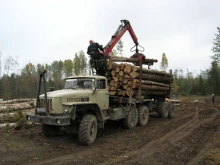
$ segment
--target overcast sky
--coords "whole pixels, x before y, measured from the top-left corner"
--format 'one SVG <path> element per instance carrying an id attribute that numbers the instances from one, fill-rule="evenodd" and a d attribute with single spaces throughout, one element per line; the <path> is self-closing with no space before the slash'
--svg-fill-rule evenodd
<path id="1" fill-rule="evenodd" d="M 92 39 L 103 45 L 106 45 L 117 28 L 120 24 L 120 19 L 125 19 L 129 20 L 138 38 L 140 45 L 145 46 L 145 54 L 147 58 L 151 58 L 158 59 L 159 62 L 150 68 L 159 69 L 162 53 L 165 53 L 169 62 L 168 69 L 188 69 L 193 72 L 199 72 L 210 67 L 212 51 L 211 50 L 217 29 L 220 25 L 220 0 L 107 0 L 10 0 L 0 0 L 0 50 L 2 53 L 2 73 L 4 65 L 5 59 L 10 55 L 14 57 L 18 56 L 19 68 L 23 68 L 28 62 L 35 64 L 49 64 L 56 60 L 73 59 L 75 53 L 81 50 L 86 52 L 89 40 Z M 124 43 L 123 56 L 128 57 L 132 55 L 130 49 L 134 44 L 128 32 L 122 38 L 122 42 Z"/>

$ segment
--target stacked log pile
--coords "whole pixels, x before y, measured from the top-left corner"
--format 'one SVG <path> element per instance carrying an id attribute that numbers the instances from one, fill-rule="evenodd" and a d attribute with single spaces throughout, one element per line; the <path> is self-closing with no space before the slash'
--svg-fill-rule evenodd
<path id="1" fill-rule="evenodd" d="M 141 95 L 165 95 L 169 94 L 170 88 L 170 86 L 172 82 L 172 78 L 171 74 L 163 71 L 154 70 L 143 68 L 142 69 L 142 76 L 141 80 L 139 79 L 141 75 L 140 74 L 140 67 L 132 65 L 132 64 L 121 63 L 121 64 L 112 63 L 112 65 L 107 74 L 108 84 L 108 89 L 111 96 L 121 96 L 126 97 L 133 96 L 133 97 L 137 96 L 139 87 L 141 83 Z"/>

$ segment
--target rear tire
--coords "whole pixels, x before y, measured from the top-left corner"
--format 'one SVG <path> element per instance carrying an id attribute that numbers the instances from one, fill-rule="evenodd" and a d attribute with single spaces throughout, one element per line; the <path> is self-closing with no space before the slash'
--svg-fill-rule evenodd
<path id="1" fill-rule="evenodd" d="M 84 145 L 91 145 L 95 140 L 97 135 L 98 127 L 97 120 L 95 116 L 93 115 L 87 114 L 89 115 L 85 115 L 82 119 L 79 126 L 79 130 L 78 134 L 79 142 Z"/>
<path id="2" fill-rule="evenodd" d="M 161 118 L 167 118 L 168 116 L 169 111 L 168 108 L 168 103 L 166 102 L 162 102 L 159 104 L 158 111 L 158 116 Z"/>
<path id="3" fill-rule="evenodd" d="M 61 127 L 52 125 L 42 124 L 42 132 L 44 136 L 48 137 L 57 136 L 59 134 Z"/>
<path id="4" fill-rule="evenodd" d="M 142 126 L 146 125 L 149 119 L 149 111 L 147 106 L 141 105 L 138 109 L 138 125 Z"/>
<path id="5" fill-rule="evenodd" d="M 131 106 L 129 110 L 127 111 L 129 111 L 126 117 L 126 119 L 125 117 L 122 121 L 123 123 L 123 127 L 127 129 L 131 129 L 135 127 L 137 125 L 138 117 L 138 112 L 136 106 L 132 105 L 134 106 Z"/>

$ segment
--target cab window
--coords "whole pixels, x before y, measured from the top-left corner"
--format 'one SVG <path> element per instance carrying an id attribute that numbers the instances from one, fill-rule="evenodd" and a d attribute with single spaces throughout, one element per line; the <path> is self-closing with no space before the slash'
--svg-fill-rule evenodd
<path id="1" fill-rule="evenodd" d="M 97 81 L 96 88 L 99 89 L 106 89 L 106 84 L 104 79 L 98 79 Z"/>

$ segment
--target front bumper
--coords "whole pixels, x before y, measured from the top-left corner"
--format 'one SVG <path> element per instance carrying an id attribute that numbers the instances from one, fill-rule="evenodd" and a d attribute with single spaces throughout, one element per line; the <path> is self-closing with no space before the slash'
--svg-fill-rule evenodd
<path id="1" fill-rule="evenodd" d="M 26 114 L 26 119 L 31 122 L 35 123 L 39 123 L 51 125 L 62 126 L 70 125 L 70 116 L 42 116 L 38 115 L 28 114 L 27 116 Z"/>

